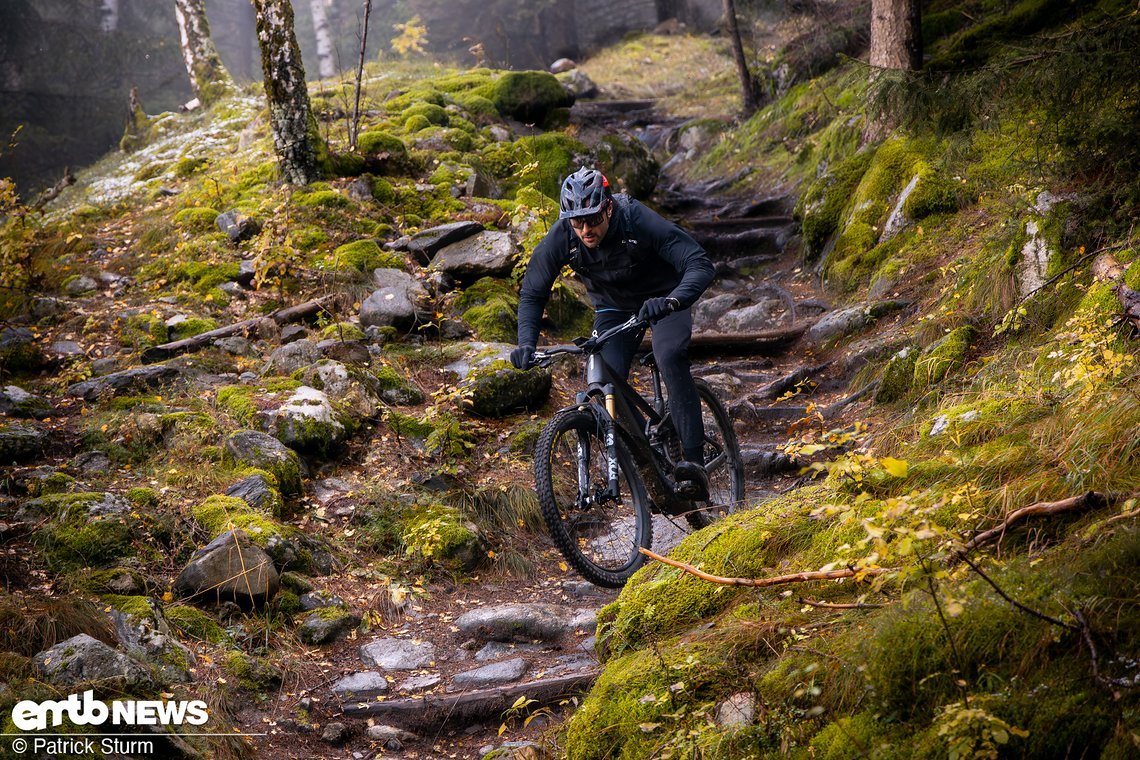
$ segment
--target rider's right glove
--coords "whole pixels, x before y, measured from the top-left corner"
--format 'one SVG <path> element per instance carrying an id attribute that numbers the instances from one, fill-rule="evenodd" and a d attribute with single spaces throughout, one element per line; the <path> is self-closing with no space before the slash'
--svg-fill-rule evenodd
<path id="1" fill-rule="evenodd" d="M 510 356 L 511 363 L 517 368 L 524 370 L 530 367 L 535 353 L 535 347 L 531 346 L 519 346 L 511 351 Z"/>
<path id="2" fill-rule="evenodd" d="M 654 323 L 667 316 L 679 307 L 679 303 L 676 298 L 668 297 L 658 297 L 648 299 L 644 302 L 638 315 L 639 319 Z"/>

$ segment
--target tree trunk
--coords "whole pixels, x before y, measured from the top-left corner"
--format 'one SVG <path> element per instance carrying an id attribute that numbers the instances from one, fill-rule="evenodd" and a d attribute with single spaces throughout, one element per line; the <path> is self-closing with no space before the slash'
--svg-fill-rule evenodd
<path id="1" fill-rule="evenodd" d="M 120 4 L 119 0 L 102 0 L 101 7 L 103 15 L 101 23 L 101 28 L 104 33 L 110 33 L 116 31 L 118 27 L 120 11 Z"/>
<path id="2" fill-rule="evenodd" d="M 270 119 L 280 170 L 285 181 L 294 184 L 308 184 L 320 178 L 317 154 L 321 141 L 316 121 L 312 114 L 301 55 L 294 31 L 294 15 L 290 0 L 254 0 L 265 90 L 270 112 Z"/>
<path id="3" fill-rule="evenodd" d="M 734 0 L 723 0 L 723 4 L 728 34 L 732 44 L 734 56 L 741 84 L 743 99 L 743 112 L 747 117 L 756 112 L 759 105 L 755 85 L 747 65 L 739 29 Z"/>
<path id="4" fill-rule="evenodd" d="M 372 4 L 371 0 L 364 0 L 363 19 L 358 65 L 356 73 L 354 97 L 354 104 L 349 125 L 349 151 L 355 151 L 359 129 L 360 115 L 360 99 L 362 88 L 362 79 L 367 47 L 367 42 Z"/>
<path id="5" fill-rule="evenodd" d="M 869 64 L 874 68 L 918 71 L 922 64 L 921 14 L 919 0 L 872 0 Z"/>
<path id="6" fill-rule="evenodd" d="M 193 93 L 203 106 L 217 100 L 231 85 L 232 81 L 211 38 L 203 0 L 174 0 L 176 16 L 180 31 L 180 44 Z"/>
<path id="7" fill-rule="evenodd" d="M 332 37 L 329 26 L 328 15 L 330 0 L 309 0 L 309 4 L 315 33 L 318 64 L 318 74 L 323 79 L 327 79 L 336 75 Z"/>

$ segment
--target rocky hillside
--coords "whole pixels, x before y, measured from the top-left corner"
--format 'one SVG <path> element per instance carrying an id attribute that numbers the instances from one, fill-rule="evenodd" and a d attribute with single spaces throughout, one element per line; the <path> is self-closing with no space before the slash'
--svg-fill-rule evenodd
<path id="1" fill-rule="evenodd" d="M 756 116 L 736 121 L 731 60 L 721 39 L 649 35 L 631 39 L 562 75 L 371 63 L 357 152 L 346 151 L 345 88 L 313 85 L 329 146 L 323 182 L 300 188 L 277 184 L 264 106 L 255 88 L 200 113 L 155 115 L 126 147 L 87 170 L 40 214 L 11 202 L 3 233 L 0 556 L 0 711 L 8 734 L 16 701 L 58 699 L 91 687 L 99 699 L 203 700 L 211 713 L 207 726 L 141 734 L 172 757 L 517 756 L 586 757 L 1129 756 L 1137 746 L 1135 682 L 1140 410 L 1135 359 L 1137 158 L 1136 15 L 1122 5 L 1033 0 L 1003 7 L 935 3 L 925 14 L 929 72 L 916 78 L 876 77 L 848 59 L 866 31 L 856 5 L 821 4 L 764 18 L 769 102 Z M 558 177 L 585 161 L 688 226 L 714 257 L 719 277 L 696 311 L 701 373 L 729 403 L 748 466 L 747 500 L 734 515 L 692 536 L 659 519 L 654 544 L 685 568 L 650 561 L 618 596 L 579 582 L 544 537 L 529 458 L 542 423 L 578 386 L 573 367 L 516 372 L 504 360 L 515 330 L 517 285 L 530 251 L 554 218 Z M 588 330 L 591 309 L 570 279 L 552 298 L 543 335 L 557 343 Z"/>

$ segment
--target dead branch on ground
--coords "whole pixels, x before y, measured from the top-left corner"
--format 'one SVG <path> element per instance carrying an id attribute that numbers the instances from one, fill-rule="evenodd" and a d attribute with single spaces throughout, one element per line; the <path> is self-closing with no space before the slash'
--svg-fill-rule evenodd
<path id="1" fill-rule="evenodd" d="M 664 557 L 644 548 L 639 548 L 640 552 L 648 557 L 664 564 L 678 568 L 703 580 L 722 585 L 756 587 L 764 587 L 817 580 L 827 580 L 878 575 L 895 570 L 895 568 L 849 568 L 827 571 L 809 571 L 765 578 L 730 578 L 706 573 L 688 564 Z"/>

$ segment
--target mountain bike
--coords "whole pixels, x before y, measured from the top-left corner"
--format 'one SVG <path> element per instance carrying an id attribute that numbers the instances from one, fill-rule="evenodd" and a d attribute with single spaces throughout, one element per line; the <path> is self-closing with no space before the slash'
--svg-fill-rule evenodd
<path id="1" fill-rule="evenodd" d="M 652 401 L 648 401 L 606 364 L 599 352 L 606 342 L 619 334 L 646 329 L 647 322 L 635 318 L 591 338 L 579 338 L 573 344 L 547 347 L 535 352 L 533 364 L 546 367 L 562 354 L 585 354 L 586 389 L 578 393 L 573 404 L 557 412 L 542 430 L 535 451 L 536 488 L 543 516 L 556 547 L 579 573 L 597 586 L 620 588 L 646 559 L 639 549 L 652 547 L 652 513 L 685 518 L 693 528 L 703 528 L 736 509 L 744 497 L 743 465 L 735 433 L 726 410 L 706 381 L 695 378 L 704 426 L 703 464 L 709 480 L 708 498 L 696 502 L 682 495 L 693 484 L 674 481 L 674 468 L 682 459 L 682 445 L 675 429 L 659 372 L 651 352 L 639 361 L 652 370 Z"/>

